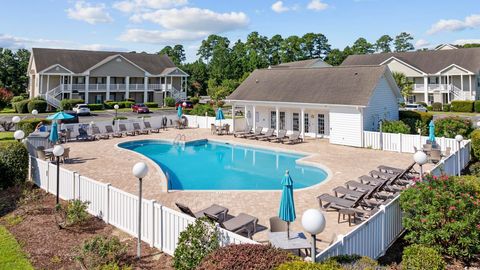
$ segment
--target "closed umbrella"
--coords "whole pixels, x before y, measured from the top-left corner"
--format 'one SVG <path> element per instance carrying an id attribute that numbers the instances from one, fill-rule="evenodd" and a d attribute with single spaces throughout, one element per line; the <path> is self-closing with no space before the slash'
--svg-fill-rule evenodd
<path id="1" fill-rule="evenodd" d="M 221 120 L 224 120 L 225 118 L 223 112 L 224 111 L 220 108 L 218 108 L 216 115 L 216 120 L 220 120 L 220 127 L 221 125 Z"/>
<path id="2" fill-rule="evenodd" d="M 177 115 L 179 119 L 181 118 L 183 114 L 183 110 L 181 105 L 179 105 L 177 109 Z"/>
<path id="3" fill-rule="evenodd" d="M 292 222 L 296 219 L 294 199 L 293 198 L 293 181 L 290 176 L 288 170 L 287 170 L 284 177 L 282 181 L 283 188 L 282 193 L 280 204 L 279 212 L 278 214 L 279 218 L 286 222 L 287 222 L 287 238 L 289 238 L 289 228 L 290 222 Z"/>
<path id="4" fill-rule="evenodd" d="M 71 115 L 62 111 L 61 111 L 47 117 L 46 119 L 51 120 L 58 120 L 71 119 L 75 117 Z"/>
<path id="5" fill-rule="evenodd" d="M 435 140 L 435 127 L 434 122 L 432 119 L 429 125 L 429 139 L 432 144 L 434 144 Z"/>
<path id="6" fill-rule="evenodd" d="M 59 137 L 58 136 L 58 125 L 56 121 L 54 121 L 52 125 L 51 132 L 50 130 L 49 140 L 54 144 L 58 141 Z"/>

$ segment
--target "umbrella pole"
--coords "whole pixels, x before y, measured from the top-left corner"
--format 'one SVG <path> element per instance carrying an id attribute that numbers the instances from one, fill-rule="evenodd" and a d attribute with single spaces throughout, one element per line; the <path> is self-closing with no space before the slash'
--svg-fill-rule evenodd
<path id="1" fill-rule="evenodd" d="M 287 239 L 290 239 L 289 232 L 289 230 L 290 222 L 287 222 Z"/>

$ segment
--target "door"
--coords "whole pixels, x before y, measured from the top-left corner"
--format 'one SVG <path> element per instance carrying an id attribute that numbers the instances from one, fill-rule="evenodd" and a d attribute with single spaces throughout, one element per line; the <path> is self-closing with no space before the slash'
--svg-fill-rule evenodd
<path id="1" fill-rule="evenodd" d="M 309 133 L 310 132 L 309 125 L 309 115 L 310 114 L 306 113 L 304 115 L 304 131 L 305 133 Z"/>
<path id="2" fill-rule="evenodd" d="M 317 117 L 317 134 L 320 135 L 324 136 L 325 134 L 325 114 L 318 114 Z"/>

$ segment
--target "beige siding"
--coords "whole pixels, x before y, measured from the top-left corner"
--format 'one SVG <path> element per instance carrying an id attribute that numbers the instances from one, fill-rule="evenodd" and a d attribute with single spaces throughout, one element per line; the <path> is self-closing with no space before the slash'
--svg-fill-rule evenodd
<path id="1" fill-rule="evenodd" d="M 71 72 L 64 68 L 60 66 L 55 66 L 43 72 L 44 73 L 53 73 L 58 74 L 60 73 L 71 74 Z"/>
<path id="2" fill-rule="evenodd" d="M 403 73 L 408 77 L 416 77 L 423 76 L 423 74 L 422 73 L 417 71 L 398 61 L 394 59 L 390 60 L 390 62 L 386 63 L 392 72 L 399 72 Z"/>
<path id="3" fill-rule="evenodd" d="M 94 69 L 90 72 L 90 76 L 107 76 L 124 77 L 129 76 L 134 77 L 141 77 L 145 76 L 145 72 L 135 66 L 121 57 L 117 57 Z"/>
<path id="4" fill-rule="evenodd" d="M 399 108 L 397 99 L 392 90 L 385 77 L 382 76 L 377 85 L 370 99 L 369 104 L 364 111 L 364 130 L 371 131 L 378 131 L 378 126 L 379 120 L 398 120 Z"/>
<path id="5" fill-rule="evenodd" d="M 450 68 L 443 71 L 442 72 L 441 74 L 444 75 L 459 75 L 464 74 L 464 75 L 468 73 L 464 71 L 463 70 L 458 68 L 454 66 L 450 67 Z"/>

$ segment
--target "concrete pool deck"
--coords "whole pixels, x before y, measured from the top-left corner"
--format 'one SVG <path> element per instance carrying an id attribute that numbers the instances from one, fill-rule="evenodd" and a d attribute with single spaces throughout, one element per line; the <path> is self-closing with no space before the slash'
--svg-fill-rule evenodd
<path id="1" fill-rule="evenodd" d="M 142 155 L 116 146 L 118 143 L 135 140 L 148 139 L 159 139 L 172 140 L 180 133 L 185 134 L 187 141 L 201 139 L 209 139 L 285 151 L 298 151 L 312 154 L 303 160 L 324 166 L 330 175 L 328 180 L 309 188 L 295 191 L 294 196 L 297 215 L 297 220 L 291 224 L 291 229 L 295 231 L 302 231 L 301 216 L 304 211 L 310 208 L 320 209 L 316 197 L 323 193 L 330 193 L 334 187 L 341 185 L 350 180 L 354 180 L 381 165 L 385 165 L 403 168 L 412 163 L 412 154 L 405 154 L 335 145 L 330 144 L 327 139 L 310 139 L 303 143 L 295 145 L 286 145 L 235 138 L 231 135 L 225 136 L 210 135 L 210 129 L 189 129 L 179 130 L 171 128 L 158 134 L 154 134 L 90 142 L 69 142 L 65 146 L 70 148 L 70 157 L 73 163 L 66 163 L 65 167 L 95 180 L 111 184 L 116 187 L 133 194 L 137 193 L 137 181 L 132 174 L 131 169 L 136 162 L 143 161 L 149 165 L 150 169 L 143 182 L 144 199 L 153 199 L 166 206 L 176 210 L 175 201 L 188 205 L 192 210 L 197 211 L 214 203 L 227 207 L 230 215 L 237 215 L 243 212 L 259 218 L 259 225 L 269 228 L 269 218 L 277 215 L 281 192 L 277 191 L 175 191 L 165 192 L 166 186 L 156 164 Z M 337 223 L 337 212 L 330 211 L 325 213 L 327 224 L 325 231 L 317 237 L 323 241 L 317 245 L 322 249 L 326 247 L 334 235 L 346 234 L 356 226 L 349 226 L 347 221 Z M 264 230 L 255 234 L 253 238 L 258 241 L 268 241 L 268 230 Z"/>

